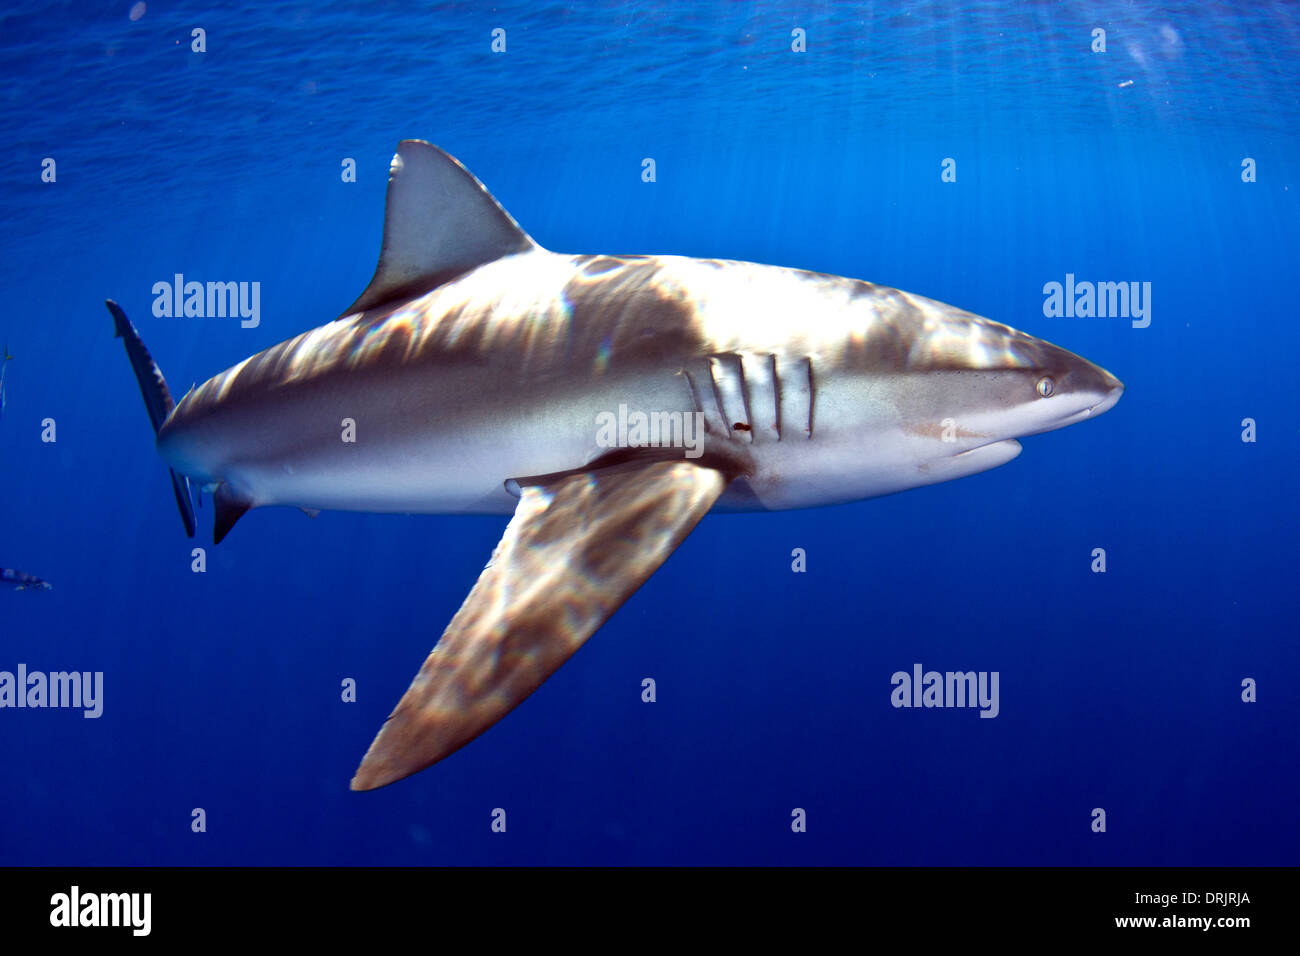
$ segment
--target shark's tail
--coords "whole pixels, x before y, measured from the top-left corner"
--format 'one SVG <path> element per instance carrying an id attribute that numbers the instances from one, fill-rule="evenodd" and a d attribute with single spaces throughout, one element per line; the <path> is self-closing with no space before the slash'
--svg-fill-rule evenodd
<path id="1" fill-rule="evenodd" d="M 161 371 L 152 358 L 136 330 L 121 308 L 113 300 L 106 300 L 106 305 L 114 319 L 117 337 L 122 338 L 156 435 L 175 404 Z M 188 536 L 195 537 L 196 525 L 190 480 L 169 468 L 170 476 L 177 505 Z"/>

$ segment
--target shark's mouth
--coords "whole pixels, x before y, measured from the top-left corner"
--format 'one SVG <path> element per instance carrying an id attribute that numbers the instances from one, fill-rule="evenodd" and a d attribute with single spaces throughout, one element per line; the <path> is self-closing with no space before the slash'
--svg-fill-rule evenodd
<path id="1" fill-rule="evenodd" d="M 991 469 L 1006 463 L 1018 456 L 1022 449 L 1020 443 L 1014 439 L 997 440 L 944 457 L 920 464 L 917 469 L 930 477 L 930 481 L 945 481 Z"/>
<path id="2" fill-rule="evenodd" d="M 1009 460 L 1019 454 L 1023 446 L 1015 439 L 1004 439 L 991 442 L 958 452 L 950 457 L 955 460 L 959 460 L 969 457 L 998 457 L 999 453 L 1006 453 L 1005 460 Z"/>
<path id="3" fill-rule="evenodd" d="M 1124 390 L 1123 385 L 1112 388 L 1103 398 L 1091 405 L 1080 409 L 1033 431 L 1024 433 L 1021 437 L 1057 430 L 1102 414 L 1114 406 L 1122 395 Z"/>

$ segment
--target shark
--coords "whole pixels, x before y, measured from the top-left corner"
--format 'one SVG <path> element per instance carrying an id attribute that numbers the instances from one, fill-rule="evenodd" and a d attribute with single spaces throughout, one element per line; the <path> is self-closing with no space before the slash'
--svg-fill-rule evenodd
<path id="1" fill-rule="evenodd" d="M 215 543 L 250 509 L 274 505 L 381 513 L 479 513 L 511 516 L 489 562 L 369 747 L 351 781 L 352 790 L 374 790 L 427 768 L 477 738 L 535 691 L 655 572 L 710 511 L 755 512 L 837 505 L 968 476 L 1008 463 L 1022 451 L 1019 439 L 1095 418 L 1117 404 L 1124 387 L 1116 377 L 1078 355 L 1000 323 L 924 297 L 866 281 L 770 265 L 667 255 L 576 255 L 551 252 L 534 241 L 460 162 L 427 141 L 405 140 L 391 161 L 380 255 L 371 283 L 338 318 L 254 355 L 173 400 L 162 373 L 120 306 L 107 302 L 143 395 L 187 534 L 195 535 L 194 495 L 212 494 Z"/>

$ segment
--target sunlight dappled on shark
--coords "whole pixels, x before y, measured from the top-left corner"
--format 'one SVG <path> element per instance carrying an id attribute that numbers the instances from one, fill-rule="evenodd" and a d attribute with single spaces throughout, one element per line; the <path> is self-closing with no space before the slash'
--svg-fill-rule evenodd
<path id="1" fill-rule="evenodd" d="M 1117 403 L 1123 387 L 1112 375 L 1078 356 L 1017 330 L 926 298 L 852 279 L 752 263 L 667 256 L 565 255 L 539 247 L 461 164 L 429 143 L 404 140 L 392 162 L 381 256 L 371 284 L 339 319 L 252 356 L 173 401 L 162 375 L 120 307 L 108 303 L 140 385 L 188 534 L 194 534 L 193 483 L 214 492 L 216 541 L 251 507 L 271 505 L 377 512 L 512 514 L 490 562 L 364 757 L 351 786 L 362 791 L 397 781 L 447 756 L 501 719 L 572 655 L 667 558 L 709 509 L 763 511 L 843 503 L 970 475 L 1007 463 L 1021 451 L 1017 439 L 1094 417 Z M 693 458 L 669 442 L 626 440 L 613 448 L 599 438 L 598 420 L 626 409 L 670 430 L 691 415 L 703 422 L 704 440 Z"/>

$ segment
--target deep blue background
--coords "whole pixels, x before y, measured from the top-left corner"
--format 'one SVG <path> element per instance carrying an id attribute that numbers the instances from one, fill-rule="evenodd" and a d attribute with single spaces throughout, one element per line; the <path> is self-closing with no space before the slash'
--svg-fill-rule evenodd
<path id="1" fill-rule="evenodd" d="M 0 863 L 778 863 L 1295 864 L 1300 689 L 1298 685 L 1296 299 L 1300 18 L 1284 4 L 1198 14 L 1144 4 L 921 6 L 640 4 L 575 12 L 533 1 L 487 7 L 256 5 L 230 12 L 153 3 L 136 23 L 125 0 L 91 16 L 77 3 L 0 13 L 0 224 L 9 407 L 0 425 L 0 562 L 53 580 L 54 592 L 0 593 L 0 668 L 104 670 L 105 716 L 94 722 L 73 711 L 0 710 Z M 119 299 L 179 393 L 254 352 L 334 317 L 368 282 L 378 250 L 388 158 L 405 137 L 433 140 L 463 161 L 543 246 L 573 252 L 664 252 L 762 261 L 866 278 L 960 305 L 1082 353 L 1126 381 L 1126 397 L 1100 421 L 1028 439 L 1015 463 L 966 480 L 829 510 L 707 518 L 673 558 L 554 678 L 487 735 L 433 769 L 375 794 L 346 789 L 361 754 L 491 553 L 504 519 L 253 512 L 195 575 L 134 382 L 101 300 Z M 1001 716 L 891 708 L 889 675 L 920 661 L 928 668 L 1000 671 Z M 151 286 L 175 274 L 262 283 L 263 323 L 151 317 Z M 1065 277 L 1152 282 L 1154 321 L 1043 318 L 1041 286 Z M 808 810 L 808 833 L 790 833 L 791 807 Z M 808 549 L 808 573 L 790 573 L 791 548 Z M 488 831 L 493 807 L 507 808 L 508 834 Z M 791 28 L 808 30 L 808 53 L 789 52 Z M 490 30 L 507 29 L 508 53 L 489 53 Z M 1092 548 L 1107 549 L 1109 572 L 1089 573 Z M 1093 27 L 1108 29 L 1108 53 L 1089 52 Z M 958 183 L 940 183 L 942 158 L 958 159 Z M 342 678 L 358 680 L 359 702 L 339 702 Z M 208 53 L 188 52 L 194 26 L 206 28 Z M 190 832 L 191 808 L 207 809 L 208 833 Z M 1108 810 L 1108 832 L 1090 832 L 1091 808 Z M 1259 681 L 1259 703 L 1239 701 L 1246 676 Z M 342 158 L 357 159 L 359 182 L 340 182 Z M 1241 443 L 1242 418 L 1258 420 L 1258 443 Z M 658 703 L 639 700 L 644 676 L 658 680 Z M 58 183 L 39 182 L 45 156 L 58 161 Z M 57 419 L 58 443 L 40 443 L 44 417 Z M 656 158 L 658 182 L 641 182 L 641 158 Z M 1258 183 L 1240 182 L 1245 156 L 1258 161 Z"/>

